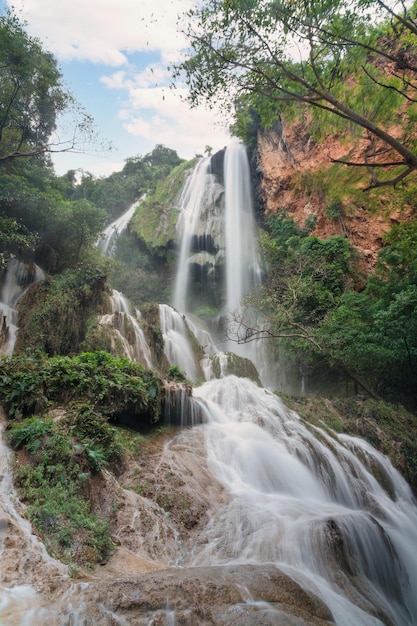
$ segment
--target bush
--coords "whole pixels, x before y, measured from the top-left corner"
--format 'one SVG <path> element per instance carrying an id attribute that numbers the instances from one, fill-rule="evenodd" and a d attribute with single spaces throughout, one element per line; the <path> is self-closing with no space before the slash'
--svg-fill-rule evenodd
<path id="1" fill-rule="evenodd" d="M 108 557 L 113 548 L 110 536 L 108 520 L 102 519 L 93 514 L 90 503 L 85 494 L 85 487 L 91 475 L 99 472 L 111 457 L 114 449 L 114 437 L 107 437 L 108 449 L 102 448 L 94 437 L 77 436 L 77 429 L 73 426 L 81 416 L 74 416 L 56 421 L 50 417 L 33 416 L 20 422 L 13 423 L 8 430 L 8 437 L 11 444 L 16 450 L 24 449 L 26 463 L 16 471 L 16 483 L 22 498 L 26 501 L 30 520 L 41 535 L 50 553 L 71 565 L 92 566 Z M 107 426 L 96 418 L 96 425 L 98 432 Z"/>
<path id="2" fill-rule="evenodd" d="M 128 413 L 137 424 L 138 428 L 147 426 L 159 420 L 161 386 L 159 376 L 152 370 L 146 369 L 143 365 L 124 358 L 118 359 L 106 352 L 88 352 L 73 357 L 65 356 L 48 357 L 41 353 L 18 356 L 1 361 L 0 394 L 3 406 L 11 418 L 25 417 L 42 410 L 51 405 L 66 405 L 72 402 L 82 402 L 110 420 L 117 422 Z"/>

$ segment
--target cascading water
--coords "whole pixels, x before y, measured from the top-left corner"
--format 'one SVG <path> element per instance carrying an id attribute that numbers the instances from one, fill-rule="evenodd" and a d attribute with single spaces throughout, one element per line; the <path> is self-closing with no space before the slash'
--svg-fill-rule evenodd
<path id="1" fill-rule="evenodd" d="M 136 209 L 144 197 L 142 197 L 140 201 L 134 203 L 120 216 L 109 225 L 106 228 L 103 233 L 99 238 L 97 242 L 97 247 L 107 256 L 113 257 L 115 252 L 117 238 L 126 230 L 131 220 L 135 213 Z"/>
<path id="2" fill-rule="evenodd" d="M 305 425 L 297 415 L 287 410 L 275 395 L 246 379 L 229 376 L 210 380 L 213 371 L 206 369 L 206 383 L 194 389 L 194 397 L 201 402 L 209 467 L 230 495 L 230 502 L 213 515 L 203 537 L 194 547 L 191 559 L 184 561 L 183 566 L 247 564 L 263 567 L 272 563 L 307 590 L 322 600 L 339 626 L 391 624 L 401 626 L 417 624 L 417 507 L 411 490 L 388 460 L 363 441 Z M 228 315 L 238 308 L 242 298 L 259 283 L 261 271 L 250 204 L 250 191 L 245 186 L 248 175 L 243 147 L 235 145 L 225 151 L 225 234 L 223 255 L 226 267 L 224 304 Z M 185 204 L 182 217 L 182 243 L 174 303 L 184 313 L 190 300 L 189 264 L 195 263 L 195 253 L 190 242 L 197 232 L 210 235 L 209 227 L 201 224 L 202 215 L 207 214 L 207 203 L 199 204 L 213 187 L 208 163 L 203 161 L 190 180 L 186 196 L 193 200 Z M 186 351 L 171 337 L 167 355 L 171 362 L 181 364 L 191 378 L 193 373 L 184 359 Z M 183 314 L 181 337 L 183 342 L 193 323 Z M 240 346 L 240 354 L 258 361 L 246 346 Z M 278 624 L 282 612 L 270 607 Z M 208 341 L 209 350 L 216 350 L 214 342 Z"/>
<path id="3" fill-rule="evenodd" d="M 183 317 L 176 311 L 167 305 L 160 305 L 159 309 L 160 313 L 160 325 L 164 341 L 164 350 L 169 363 L 175 364 L 183 371 L 184 371 L 190 380 L 196 381 L 200 378 L 199 373 L 199 365 L 194 352 L 193 347 L 190 342 L 190 333 Z"/>
<path id="4" fill-rule="evenodd" d="M 340 437 L 317 428 L 308 429 L 296 414 L 288 412 L 276 396 L 246 379 L 228 378 L 213 380 L 194 390 L 194 395 L 204 400 L 206 419 L 205 433 L 209 466 L 230 495 L 230 501 L 210 521 L 204 540 L 195 549 L 191 565 L 246 563 L 262 565 L 273 563 L 306 589 L 320 598 L 329 607 L 335 623 L 341 626 L 394 624 L 403 626 L 417 623 L 417 508 L 410 489 L 388 460 L 363 441 L 347 436 Z"/>
<path id="5" fill-rule="evenodd" d="M 141 314 L 139 310 L 135 309 L 119 291 L 112 289 L 111 298 L 112 312 L 101 316 L 99 322 L 101 326 L 107 326 L 113 329 L 112 346 L 113 351 L 117 354 L 119 345 L 125 357 L 143 363 L 149 368 L 153 368 L 152 356 L 143 331 L 140 325 Z M 97 247 L 107 256 L 111 257 L 115 255 L 117 239 L 127 228 L 135 213 L 137 207 L 145 196 L 143 196 L 140 201 L 133 204 L 126 211 L 107 227 L 97 242 Z"/>
<path id="6" fill-rule="evenodd" d="M 1 611 L 9 596 L 0 597 L 0 617 L 6 616 L 5 624 L 51 625 L 176 624 L 295 626 L 334 624 L 341 626 L 412 626 L 417 624 L 417 505 L 410 488 L 388 460 L 364 441 L 307 424 L 294 412 L 288 411 L 276 395 L 246 378 L 228 375 L 228 355 L 218 351 L 220 332 L 213 339 L 205 325 L 186 309 L 200 306 L 191 279 L 207 280 L 216 275 L 208 298 L 213 305 L 214 285 L 239 288 L 233 295 L 218 292 L 218 311 L 239 306 L 239 298 L 256 285 L 259 268 L 256 246 L 248 237 L 243 247 L 226 234 L 223 189 L 210 170 L 210 161 L 203 160 L 185 187 L 179 232 L 183 233 L 175 297 L 176 311 L 167 305 L 160 305 L 160 320 L 167 360 L 185 370 L 189 379 L 207 381 L 193 390 L 193 398 L 174 387 L 165 404 L 168 422 L 171 410 L 178 415 L 177 424 L 200 424 L 195 428 L 186 430 L 165 446 L 163 455 L 176 441 L 183 460 L 196 443 L 196 437 L 203 438 L 208 469 L 221 497 L 209 504 L 206 527 L 201 526 L 183 543 L 178 539 L 178 551 L 166 565 L 170 578 L 151 573 L 155 581 L 149 599 L 146 593 L 150 578 L 133 579 L 131 590 L 126 579 L 120 579 L 116 592 L 93 581 L 72 586 L 55 604 L 41 608 L 27 609 L 33 596 L 23 595 L 26 603 L 16 619 Z M 191 606 L 200 578 L 202 587 L 216 589 L 217 582 L 230 581 L 228 604 L 221 601 L 199 621 Z M 231 189 L 228 152 L 225 196 L 234 204 L 233 225 L 245 220 L 239 213 L 243 200 L 235 201 L 236 186 Z M 114 314 L 127 314 L 129 309 L 121 294 L 113 291 Z M 300 606 L 288 608 L 289 579 L 296 587 Z M 194 476 L 199 470 L 181 465 L 183 482 Z M 273 599 L 264 600 L 262 593 L 268 579 Z M 172 481 L 176 476 L 173 457 L 169 457 L 168 468 Z M 227 262 L 240 277 L 230 278 Z M 308 603 L 307 617 L 301 611 L 303 601 Z M 230 245 L 234 248 L 233 260 L 228 261 Z M 167 581 L 175 581 L 170 597 Z M 133 607 L 134 614 L 123 612 L 127 605 Z M 238 178 L 241 165 L 235 169 L 232 179 Z M 130 536 L 134 532 L 132 523 L 125 529 Z M 246 237 L 235 227 L 236 237 Z M 162 472 L 162 462 L 157 463 L 157 473 Z M 20 594 L 18 586 L 10 593 Z M 189 587 L 183 586 L 188 574 Z M 146 535 L 140 541 L 149 543 Z"/>
<path id="7" fill-rule="evenodd" d="M 225 199 L 226 295 L 226 309 L 229 314 L 239 308 L 243 297 L 255 289 L 261 283 L 261 264 L 256 235 L 256 226 L 252 209 L 250 174 L 245 148 L 238 141 L 228 147 L 225 154 Z"/>
<path id="8" fill-rule="evenodd" d="M 43 279 L 44 275 L 41 269 L 36 265 L 32 263 L 25 263 L 16 259 L 12 259 L 9 263 L 0 283 L 0 353 L 9 356 L 13 354 L 18 328 L 18 314 L 16 309 L 16 305 L 27 289 L 30 284 L 37 282 Z"/>
<path id="9" fill-rule="evenodd" d="M 180 214 L 177 223 L 177 231 L 180 241 L 180 249 L 177 274 L 173 298 L 174 307 L 179 311 L 184 312 L 189 310 L 190 298 L 190 269 L 193 264 L 202 268 L 208 266 L 207 274 L 215 274 L 217 264 L 224 248 L 224 237 L 223 220 L 220 201 L 223 193 L 222 188 L 210 170 L 210 158 L 200 160 L 187 180 L 180 198 L 179 206 Z M 196 253 L 189 257 L 192 252 Z"/>
<path id="10" fill-rule="evenodd" d="M 130 304 L 122 294 L 116 290 L 112 290 L 111 299 L 112 313 L 105 314 L 99 319 L 99 324 L 103 326 L 108 326 L 112 328 L 114 335 L 112 342 L 113 351 L 117 353 L 117 348 L 116 341 L 122 349 L 125 356 L 132 360 L 140 362 L 151 368 L 153 367 L 151 352 L 140 324 L 141 314 L 139 310 L 133 310 Z"/>

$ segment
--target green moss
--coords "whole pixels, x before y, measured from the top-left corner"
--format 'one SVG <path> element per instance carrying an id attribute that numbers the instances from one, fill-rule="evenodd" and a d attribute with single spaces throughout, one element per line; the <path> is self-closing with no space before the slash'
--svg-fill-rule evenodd
<path id="1" fill-rule="evenodd" d="M 163 335 L 160 326 L 160 320 L 159 305 L 155 303 L 147 303 L 141 307 L 141 311 L 143 318 L 143 329 L 152 354 L 153 361 L 159 371 L 165 371 L 168 369 L 169 365 L 164 353 L 164 346 Z"/>
<path id="2" fill-rule="evenodd" d="M 92 318 L 104 309 L 107 296 L 107 292 L 105 268 L 91 266 L 73 270 L 69 270 L 53 278 L 49 277 L 43 282 L 32 286 L 19 303 L 19 331 L 16 352 L 29 348 L 40 349 L 51 355 L 77 352 L 85 338 Z"/>
<path id="3" fill-rule="evenodd" d="M 234 375 L 241 378 L 248 378 L 261 387 L 261 384 L 258 373 L 255 366 L 251 360 L 239 356 L 231 352 L 226 352 L 225 354 L 227 358 L 226 370 L 225 375 Z M 220 378 L 222 374 L 221 360 L 222 356 L 217 354 L 211 355 L 211 362 L 215 378 Z"/>
<path id="4" fill-rule="evenodd" d="M 184 184 L 186 176 L 195 163 L 191 162 L 184 162 L 172 170 L 168 177 L 158 182 L 155 191 L 140 204 L 130 225 L 131 230 L 147 247 L 149 251 L 155 254 L 165 255 L 169 247 L 175 240 L 175 226 L 178 215 L 178 202 L 180 190 Z"/>
<path id="5" fill-rule="evenodd" d="M 72 566 L 91 567 L 107 558 L 113 550 L 113 544 L 110 538 L 109 520 L 95 515 L 86 494 L 86 487 L 92 475 L 100 472 L 103 465 L 108 463 L 113 455 L 120 461 L 122 451 L 115 445 L 113 433 L 101 417 L 85 410 L 56 421 L 48 415 L 34 417 L 12 424 L 8 431 L 9 441 L 17 452 L 17 462 L 15 470 L 15 478 L 19 493 L 27 505 L 29 517 L 51 554 Z M 19 464 L 19 450 L 25 450 L 25 464 Z"/>
<path id="6" fill-rule="evenodd" d="M 117 358 L 122 358 L 125 356 L 125 352 L 123 344 L 119 336 L 115 332 L 113 328 L 99 323 L 96 316 L 91 321 L 87 330 L 85 338 L 80 347 L 81 350 L 90 352 L 99 351 L 105 351 L 110 353 Z"/>

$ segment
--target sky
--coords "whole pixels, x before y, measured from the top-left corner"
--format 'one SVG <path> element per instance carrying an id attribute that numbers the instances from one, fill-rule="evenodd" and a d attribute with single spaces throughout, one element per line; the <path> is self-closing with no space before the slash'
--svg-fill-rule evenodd
<path id="1" fill-rule="evenodd" d="M 97 145 L 80 154 L 63 153 L 52 156 L 56 172 L 60 176 L 70 169 L 81 169 L 97 176 L 106 176 L 123 168 L 126 158 L 147 155 L 158 143 L 175 150 L 181 158 L 190 159 L 197 154 L 203 154 L 207 144 L 215 151 L 224 147 L 229 141 L 226 119 L 204 107 L 192 110 L 184 100 L 186 89 L 182 84 L 171 90 L 172 77 L 168 67 L 180 59 L 188 43 L 178 30 L 178 17 L 194 4 L 193 0 L 0 0 L 0 8 L 12 7 L 15 14 L 25 23 L 28 34 L 41 39 L 44 49 L 53 53 L 63 76 L 63 83 L 94 121 L 100 141 Z M 72 123 L 66 118 L 58 128 L 59 138 L 66 140 Z M 111 151 L 101 149 L 101 144 L 113 146 Z"/>

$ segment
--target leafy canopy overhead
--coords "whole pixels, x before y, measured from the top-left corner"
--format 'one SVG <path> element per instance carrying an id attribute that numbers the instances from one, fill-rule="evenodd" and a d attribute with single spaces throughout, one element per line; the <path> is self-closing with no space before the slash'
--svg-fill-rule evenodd
<path id="1" fill-rule="evenodd" d="M 28 35 L 20 21 L 10 11 L 0 16 L 0 162 L 18 157 L 42 156 L 50 153 L 77 149 L 84 141 L 93 139 L 92 120 L 77 104 L 72 96 L 62 85 L 61 75 L 54 57 L 43 49 L 40 41 Z M 56 129 L 58 116 L 69 110 L 72 111 L 75 122 L 70 132 L 68 139 L 63 141 L 53 136 Z"/>
<path id="2" fill-rule="evenodd" d="M 189 101 L 195 106 L 205 99 L 212 106 L 219 103 L 230 108 L 242 103 L 258 112 L 265 128 L 278 118 L 281 110 L 291 110 L 295 103 L 308 105 L 363 129 L 369 138 L 369 148 L 361 161 L 347 164 L 367 166 L 372 174 L 371 187 L 397 183 L 417 168 L 417 155 L 414 138 L 409 134 L 414 118 L 414 107 L 404 107 L 404 133 L 399 136 L 390 133 L 386 102 L 390 101 L 389 111 L 415 101 L 417 59 L 415 54 L 417 31 L 414 21 L 416 13 L 415 3 L 408 7 L 405 3 L 386 3 L 379 0 L 249 0 L 213 0 L 202 4 L 188 12 L 185 32 L 189 39 L 191 48 L 188 58 L 174 68 L 174 77 L 189 84 Z M 390 175 L 383 175 L 388 164 Z"/>

